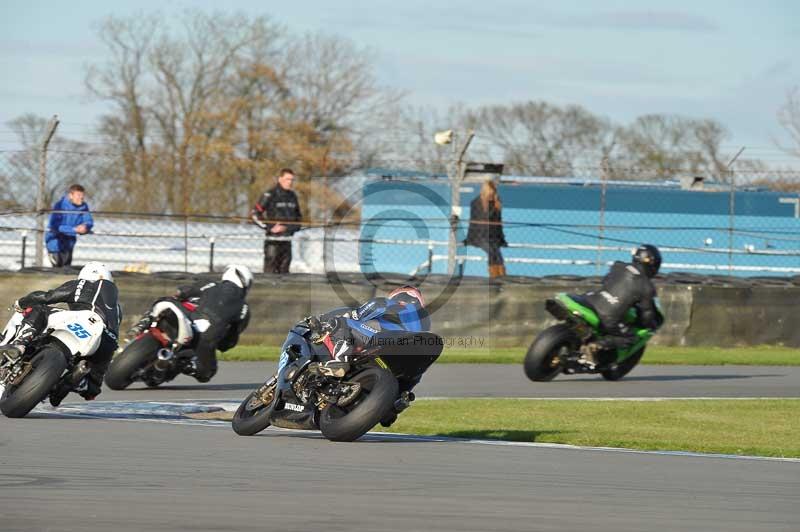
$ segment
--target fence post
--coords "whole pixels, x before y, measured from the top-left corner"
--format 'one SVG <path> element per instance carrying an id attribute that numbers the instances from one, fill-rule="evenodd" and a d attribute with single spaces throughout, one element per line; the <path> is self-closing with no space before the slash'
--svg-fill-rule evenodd
<path id="1" fill-rule="evenodd" d="M 728 270 L 729 276 L 732 276 L 733 268 L 733 244 L 735 221 L 735 176 L 733 166 L 745 149 L 744 145 L 729 162 L 726 167 L 726 173 L 730 183 L 729 192 L 729 207 L 728 264 Z"/>
<path id="2" fill-rule="evenodd" d="M 215 239 L 213 236 L 209 238 L 210 251 L 209 256 L 209 272 L 213 273 L 214 271 L 214 261 L 215 243 Z"/>
<path id="3" fill-rule="evenodd" d="M 57 115 L 54 115 L 49 122 L 40 146 L 40 160 L 39 179 L 36 206 L 36 213 L 37 219 L 35 261 L 36 266 L 40 267 L 44 267 L 44 255 L 43 251 L 45 226 L 44 221 L 46 182 L 46 165 L 47 149 L 59 123 Z"/>
<path id="4" fill-rule="evenodd" d="M 602 249 L 604 242 L 605 218 L 606 202 L 608 171 L 608 158 L 607 156 L 603 158 L 601 168 L 601 193 L 599 219 L 598 242 L 595 264 L 596 275 L 601 275 Z"/>
<path id="5" fill-rule="evenodd" d="M 22 237 L 21 260 L 21 268 L 19 269 L 23 269 L 25 268 L 26 256 L 26 247 L 27 235 L 27 231 L 22 231 Z"/>

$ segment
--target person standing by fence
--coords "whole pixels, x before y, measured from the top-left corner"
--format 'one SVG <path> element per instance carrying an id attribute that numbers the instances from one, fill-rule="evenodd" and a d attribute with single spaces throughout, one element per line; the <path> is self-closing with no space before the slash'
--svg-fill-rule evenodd
<path id="1" fill-rule="evenodd" d="M 300 224 L 291 222 L 300 222 L 302 218 L 298 197 L 292 189 L 295 176 L 294 172 L 289 168 L 285 168 L 280 171 L 276 186 L 262 194 L 252 210 L 251 217 L 255 224 L 265 230 L 266 234 L 264 246 L 264 273 L 288 273 L 292 256 L 291 241 L 282 238 L 289 237 L 301 228 Z"/>
<path id="2" fill-rule="evenodd" d="M 497 190 L 496 182 L 488 180 L 482 184 L 479 195 L 470 204 L 470 219 L 468 231 L 464 244 L 468 246 L 474 246 L 482 249 L 488 254 L 488 272 L 490 278 L 504 276 L 506 272 L 500 248 L 508 245 L 505 239 L 502 222 L 502 205 Z"/>
<path id="3" fill-rule="evenodd" d="M 93 225 L 93 220 L 88 204 L 84 202 L 85 188 L 79 184 L 73 184 L 69 188 L 67 193 L 57 202 L 53 206 L 45 239 L 49 258 L 53 267 L 71 266 L 73 250 L 77 240 L 77 235 L 82 235 L 91 232 Z"/>

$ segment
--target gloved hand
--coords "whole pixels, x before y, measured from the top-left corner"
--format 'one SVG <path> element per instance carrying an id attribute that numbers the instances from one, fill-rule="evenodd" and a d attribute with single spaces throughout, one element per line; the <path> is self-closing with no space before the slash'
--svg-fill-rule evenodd
<path id="1" fill-rule="evenodd" d="M 11 310 L 18 313 L 22 313 L 24 309 L 19 305 L 19 301 L 17 300 L 15 300 L 12 306 Z"/>
<path id="2" fill-rule="evenodd" d="M 336 329 L 338 323 L 336 319 L 326 320 L 328 321 L 322 321 L 316 316 L 308 316 L 305 320 L 311 332 L 310 340 L 314 343 L 322 343 L 328 335 Z"/>

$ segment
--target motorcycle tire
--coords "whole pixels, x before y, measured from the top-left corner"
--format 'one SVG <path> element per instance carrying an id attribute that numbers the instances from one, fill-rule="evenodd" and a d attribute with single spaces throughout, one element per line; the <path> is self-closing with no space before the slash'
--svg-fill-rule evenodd
<path id="1" fill-rule="evenodd" d="M 255 390 L 249 394 L 239 406 L 233 417 L 232 423 L 232 427 L 235 433 L 242 436 L 252 436 L 266 429 L 271 424 L 270 420 L 273 408 L 272 401 L 273 396 L 270 393 L 267 402 L 258 397 L 259 390 Z M 275 387 L 273 386 L 273 395 Z"/>
<path id="2" fill-rule="evenodd" d="M 391 410 L 399 394 L 399 385 L 397 379 L 388 371 L 378 368 L 369 368 L 348 379 L 348 382 L 357 382 L 362 385 L 362 390 L 358 398 L 351 404 L 344 408 L 336 405 L 328 405 L 320 412 L 319 425 L 323 436 L 332 441 L 345 442 L 353 441 L 362 436 L 381 421 Z"/>
<path id="3" fill-rule="evenodd" d="M 645 349 L 643 346 L 642 348 L 611 369 L 601 371 L 601 374 L 604 379 L 611 381 L 617 381 L 621 379 L 631 371 L 640 361 L 644 353 Z"/>
<path id="4" fill-rule="evenodd" d="M 532 381 L 543 382 L 551 381 L 563 370 L 556 358 L 564 349 L 572 350 L 577 349 L 580 342 L 574 332 L 566 324 L 559 324 L 546 329 L 538 335 L 527 351 L 524 361 L 524 370 L 527 377 Z"/>
<path id="5" fill-rule="evenodd" d="M 144 335 L 128 344 L 122 352 L 112 360 L 106 373 L 104 380 L 106 385 L 113 390 L 123 390 L 133 383 L 133 376 L 136 372 L 150 363 L 156 358 L 156 354 L 161 345 L 151 334 L 145 334 Z"/>
<path id="6" fill-rule="evenodd" d="M 6 389 L 0 401 L 0 411 L 8 418 L 21 418 L 25 416 L 39 403 L 48 397 L 53 388 L 57 385 L 67 368 L 67 362 L 61 350 L 56 347 L 48 346 L 43 349 L 31 359 L 32 368 L 19 385 Z"/>

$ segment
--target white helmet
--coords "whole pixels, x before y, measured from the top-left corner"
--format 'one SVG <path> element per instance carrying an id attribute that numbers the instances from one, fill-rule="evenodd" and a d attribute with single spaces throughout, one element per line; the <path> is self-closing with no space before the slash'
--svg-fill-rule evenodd
<path id="1" fill-rule="evenodd" d="M 93 281 L 106 280 L 113 283 L 114 281 L 111 272 L 106 265 L 100 262 L 89 262 L 81 269 L 78 275 L 78 279 L 83 279 Z"/>
<path id="2" fill-rule="evenodd" d="M 251 286 L 253 281 L 253 276 L 250 270 L 246 266 L 240 265 L 229 265 L 225 270 L 222 277 L 222 281 L 229 281 L 247 291 Z"/>

